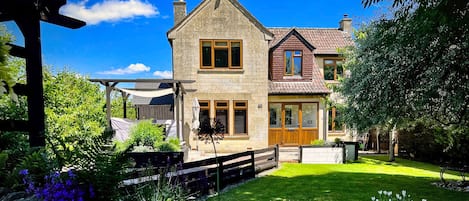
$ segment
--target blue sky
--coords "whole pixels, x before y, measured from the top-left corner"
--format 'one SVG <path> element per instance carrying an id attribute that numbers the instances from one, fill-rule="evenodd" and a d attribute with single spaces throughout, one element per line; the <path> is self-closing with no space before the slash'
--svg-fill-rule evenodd
<path id="1" fill-rule="evenodd" d="M 173 25 L 173 13 L 172 0 L 68 0 L 66 5 L 61 8 L 61 13 L 70 16 L 87 21 L 87 26 L 74 30 L 49 24 L 43 22 L 41 31 L 43 63 L 53 67 L 56 71 L 64 68 L 94 78 L 171 78 L 171 48 L 166 37 L 166 33 Z M 353 20 L 353 24 L 356 28 L 361 22 L 367 22 L 378 14 L 384 12 L 380 5 L 365 9 L 361 6 L 361 0 L 290 0 L 286 1 L 274 0 L 238 0 L 249 11 L 266 27 L 309 27 L 336 28 L 340 19 L 347 13 Z M 15 44 L 24 45 L 23 37 L 13 22 L 6 22 L 7 28 L 16 38 Z M 202 0 L 186 0 L 188 12 L 192 11 Z"/>

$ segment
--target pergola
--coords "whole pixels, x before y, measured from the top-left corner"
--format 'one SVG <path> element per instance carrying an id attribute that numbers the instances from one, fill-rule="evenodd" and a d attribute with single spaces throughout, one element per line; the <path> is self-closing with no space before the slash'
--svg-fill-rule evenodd
<path id="1" fill-rule="evenodd" d="M 150 89 L 137 89 L 139 88 L 124 90 L 116 87 L 117 84 L 122 83 L 164 83 L 171 84 L 174 98 L 175 112 L 174 120 L 176 121 L 177 131 L 178 136 L 182 141 L 183 139 L 181 127 L 181 122 L 184 118 L 184 113 L 181 108 L 184 108 L 184 93 L 185 95 L 187 90 L 184 88 L 183 84 L 188 83 L 192 83 L 196 81 L 192 80 L 185 80 L 163 79 L 102 79 L 97 78 L 93 79 L 88 79 L 92 82 L 96 82 L 101 84 L 105 86 L 106 98 L 106 113 L 108 128 L 111 128 L 111 97 L 110 95 L 113 90 L 116 90 L 121 92 L 123 100 L 124 118 L 126 118 L 126 105 L 127 99 L 132 91 L 147 91 Z"/>
<path id="2" fill-rule="evenodd" d="M 24 37 L 25 47 L 21 47 L 13 44 L 8 44 L 10 47 L 10 55 L 26 59 L 26 74 L 27 84 L 17 84 L 13 87 L 16 94 L 24 96 L 27 96 L 28 108 L 28 120 L 0 120 L 0 130 L 5 131 L 18 131 L 29 132 L 29 143 L 31 147 L 38 146 L 45 146 L 45 119 L 43 89 L 42 62 L 40 32 L 40 21 L 51 23 L 56 25 L 74 29 L 80 28 L 86 24 L 85 22 L 65 16 L 59 14 L 59 8 L 66 4 L 66 0 L 0 0 L 0 22 L 7 21 L 14 21 L 18 26 Z"/>

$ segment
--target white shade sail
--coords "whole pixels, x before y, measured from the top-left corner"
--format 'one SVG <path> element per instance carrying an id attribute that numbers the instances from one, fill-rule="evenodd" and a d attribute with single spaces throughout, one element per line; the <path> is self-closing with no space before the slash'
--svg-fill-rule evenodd
<path id="1" fill-rule="evenodd" d="M 139 90 L 135 90 L 125 89 L 114 87 L 117 89 L 129 94 L 137 96 L 150 98 L 155 97 L 159 97 L 171 94 L 173 93 L 173 89 L 172 88 L 153 90 L 144 90 L 146 91 Z"/>

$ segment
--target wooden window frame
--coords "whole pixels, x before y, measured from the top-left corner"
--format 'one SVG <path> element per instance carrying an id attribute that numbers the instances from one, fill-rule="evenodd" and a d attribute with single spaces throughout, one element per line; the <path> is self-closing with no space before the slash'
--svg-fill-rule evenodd
<path id="1" fill-rule="evenodd" d="M 208 111 L 208 115 L 210 123 L 211 123 L 211 119 L 210 114 L 211 114 L 210 101 L 208 100 L 199 100 L 199 104 L 200 108 L 199 115 L 200 117 L 200 112 L 204 110 L 207 110 Z M 207 103 L 207 106 L 202 106 L 202 103 Z M 202 123 L 201 121 L 200 123 Z M 200 119 L 199 120 L 200 122 Z"/>
<path id="2" fill-rule="evenodd" d="M 234 100 L 233 103 L 233 112 L 235 115 L 237 109 L 238 110 L 244 110 L 246 113 L 245 128 L 246 126 L 246 133 L 237 133 L 235 132 L 236 124 L 234 115 L 233 117 L 233 129 L 234 135 L 248 135 L 248 101 L 246 100 Z M 242 106 L 237 106 L 237 103 L 243 103 L 246 105 Z"/>
<path id="3" fill-rule="evenodd" d="M 218 100 L 214 101 L 214 120 L 218 119 L 217 118 L 216 112 L 218 109 L 222 110 L 226 110 L 227 112 L 227 116 L 225 128 L 225 133 L 223 134 L 229 134 L 230 124 L 230 105 L 228 100 Z M 218 106 L 218 103 L 226 103 L 226 106 Z"/>
<path id="4" fill-rule="evenodd" d="M 342 63 L 342 67 L 343 65 L 344 59 L 342 58 L 325 58 L 323 61 L 323 68 L 324 74 L 325 76 L 325 68 L 328 67 L 334 67 L 334 79 L 332 80 L 326 80 L 324 76 L 324 79 L 324 80 L 329 81 L 336 81 L 338 80 L 337 69 L 337 61 L 341 61 Z M 333 64 L 326 64 L 326 61 L 333 61 Z M 342 72 L 344 73 L 344 71 L 342 68 Z"/>
<path id="5" fill-rule="evenodd" d="M 200 69 L 242 69 L 243 67 L 243 41 L 241 40 L 223 40 L 217 39 L 215 40 L 211 39 L 201 39 L 199 43 L 200 43 L 200 47 L 199 51 L 200 57 Z M 215 67 L 215 50 L 217 49 L 227 49 L 228 51 L 228 67 Z M 203 43 L 206 42 L 211 42 L 211 65 L 209 66 L 204 66 L 203 63 Z M 240 65 L 238 66 L 232 66 L 232 43 L 239 43 L 240 45 Z M 225 46 L 218 46 L 215 44 L 220 42 L 225 42 L 228 44 Z"/>
<path id="6" fill-rule="evenodd" d="M 302 76 L 303 72 L 303 51 L 301 50 L 285 50 L 284 53 L 284 76 Z M 295 75 L 294 60 L 295 58 L 299 58 L 297 57 L 301 58 L 301 74 L 299 75 Z M 292 52 L 291 61 L 291 74 L 287 74 L 286 70 L 287 66 L 287 55 L 286 57 L 287 52 Z M 298 51 L 300 52 L 300 55 L 298 56 L 294 53 Z"/>
<path id="7" fill-rule="evenodd" d="M 345 130 L 345 126 L 342 122 L 342 129 L 340 130 L 336 130 L 335 127 L 335 122 L 336 114 L 337 110 L 336 107 L 331 107 L 330 110 L 331 110 L 331 114 L 328 118 L 332 119 L 331 120 L 331 130 L 328 129 L 329 132 L 336 133 L 343 133 Z M 329 128 L 329 125 L 328 126 Z"/>

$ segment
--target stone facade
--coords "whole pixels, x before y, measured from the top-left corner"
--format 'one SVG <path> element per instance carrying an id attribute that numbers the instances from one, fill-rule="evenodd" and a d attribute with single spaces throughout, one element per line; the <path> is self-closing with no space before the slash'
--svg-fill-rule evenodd
<path id="1" fill-rule="evenodd" d="M 185 89 L 193 89 L 197 91 L 188 93 L 184 96 L 184 117 L 183 128 L 184 138 L 191 148 L 209 151 L 213 150 L 212 145 L 198 141 L 192 129 L 192 114 L 186 111 L 192 111 L 192 101 L 196 97 L 200 100 L 210 100 L 210 115 L 212 119 L 215 115 L 214 101 L 229 101 L 229 127 L 224 139 L 217 144 L 217 150 L 221 152 L 228 152 L 262 148 L 267 147 L 267 138 L 268 86 L 268 43 L 270 39 L 269 32 L 256 25 L 237 5 L 237 1 L 221 0 L 218 5 L 215 1 L 208 0 L 203 2 L 182 21 L 178 25 L 168 32 L 168 37 L 172 46 L 173 58 L 173 78 L 177 80 L 195 80 L 195 84 L 185 84 Z M 230 39 L 242 41 L 242 69 L 201 69 L 201 50 L 200 39 Z M 248 101 L 248 127 L 248 135 L 235 135 L 233 127 L 234 116 L 233 105 L 234 100 Z"/>
<path id="2" fill-rule="evenodd" d="M 205 103 L 211 120 L 217 119 L 217 101 L 227 101 L 225 108 L 228 112 L 228 125 L 223 139 L 216 144 L 218 152 L 235 152 L 263 148 L 274 144 L 295 145 L 307 144 L 316 139 L 330 140 L 328 134 L 328 114 L 324 99 L 331 91 L 326 87 L 323 75 L 323 63 L 325 58 L 339 58 L 338 48 L 353 45 L 350 35 L 351 31 L 351 19 L 346 17 L 339 23 L 340 27 L 327 29 L 303 28 L 275 28 L 267 29 L 261 24 L 236 0 L 204 0 L 192 11 L 181 19 L 181 13 L 185 15 L 185 4 L 183 0 L 174 1 L 175 11 L 175 25 L 167 34 L 172 47 L 173 75 L 174 80 L 192 80 L 196 82 L 184 85 L 186 92 L 182 106 L 183 113 L 177 114 L 183 117 L 182 127 L 184 138 L 190 148 L 209 152 L 213 151 L 212 144 L 197 140 L 196 132 L 192 128 L 192 103 L 195 98 Z M 214 45 L 218 41 L 226 42 L 237 41 L 241 43 L 240 59 L 241 67 L 232 68 L 228 67 L 213 67 L 215 62 L 215 53 L 219 47 Z M 270 116 L 271 104 L 282 108 L 277 115 L 282 115 L 281 119 L 285 118 L 286 111 L 291 112 L 289 107 L 298 107 L 298 128 L 288 127 L 282 119 L 282 128 L 271 127 Z M 285 51 L 302 51 L 302 75 L 285 75 Z M 247 133 L 236 133 L 234 124 L 235 118 L 235 101 L 247 101 Z M 207 68 L 203 43 L 210 39 L 211 63 Z M 227 52 L 230 63 L 232 58 L 231 48 Z M 317 116 L 302 117 L 303 109 L 305 113 Z M 301 118 L 309 121 L 302 123 Z"/>

